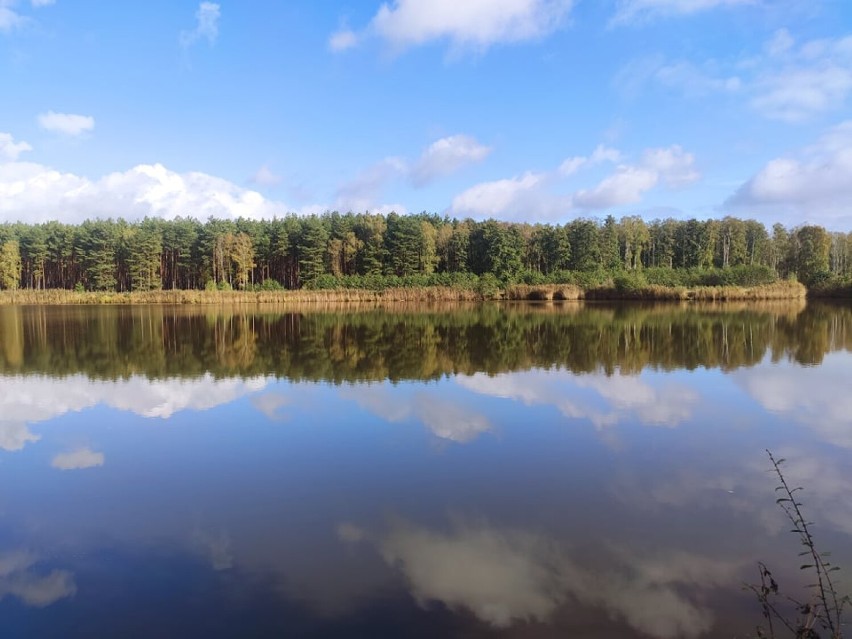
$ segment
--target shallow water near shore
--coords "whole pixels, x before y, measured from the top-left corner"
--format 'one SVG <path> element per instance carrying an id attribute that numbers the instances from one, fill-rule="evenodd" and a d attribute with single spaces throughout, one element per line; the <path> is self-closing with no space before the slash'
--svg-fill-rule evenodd
<path id="1" fill-rule="evenodd" d="M 4 637 L 178 636 L 631 637 L 745 637 L 761 621 L 760 606 L 740 585 L 758 580 L 756 561 L 770 565 L 783 589 L 798 595 L 808 579 L 799 569 L 799 547 L 777 506 L 765 448 L 786 459 L 785 474 L 799 486 L 821 550 L 832 551 L 843 586 L 852 580 L 852 343 L 852 306 L 796 302 L 661 305 L 586 303 L 280 307 L 68 306 L 0 307 L 0 625 Z"/>

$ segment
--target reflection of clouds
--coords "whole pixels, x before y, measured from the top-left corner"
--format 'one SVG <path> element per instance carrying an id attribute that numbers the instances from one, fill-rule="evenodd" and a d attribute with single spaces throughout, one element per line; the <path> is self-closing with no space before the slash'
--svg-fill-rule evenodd
<path id="1" fill-rule="evenodd" d="M 231 548 L 231 540 L 230 535 L 224 531 L 215 534 L 197 529 L 193 535 L 193 539 L 196 544 L 207 556 L 213 569 L 216 571 L 230 570 L 233 566 L 234 560 Z"/>
<path id="2" fill-rule="evenodd" d="M 15 422 L 7 422 L 4 417 L 0 417 L 0 449 L 8 451 L 14 451 L 21 450 L 27 443 L 39 441 L 40 437 L 30 432 L 25 423 Z"/>
<path id="3" fill-rule="evenodd" d="M 454 533 L 446 534 L 400 523 L 381 543 L 381 553 L 388 563 L 399 568 L 410 582 L 413 596 L 422 604 L 432 600 L 440 601 L 452 608 L 467 608 L 483 620 L 497 626 L 508 626 L 515 620 L 530 619 L 545 620 L 560 604 L 558 577 L 551 564 L 558 558 L 553 555 L 554 549 L 537 536 L 519 532 L 500 532 L 484 526 L 461 526 Z"/>
<path id="4" fill-rule="evenodd" d="M 382 557 L 405 575 L 414 597 L 423 605 L 431 601 L 439 601 L 451 608 L 469 610 L 482 620 L 495 626 L 504 627 L 521 620 L 546 621 L 558 608 L 574 604 L 602 608 L 611 616 L 625 621 L 637 630 L 655 637 L 697 637 L 708 631 L 714 623 L 712 614 L 688 596 L 685 592 L 735 584 L 738 565 L 681 552 L 671 552 L 661 556 L 650 556 L 634 551 L 615 549 L 605 558 L 611 568 L 604 571 L 583 566 L 575 560 L 556 542 L 543 536 L 517 530 L 501 530 L 484 523 L 457 521 L 450 532 L 436 531 L 406 523 L 397 523 L 377 544 Z M 338 527 L 338 535 L 345 541 L 359 541 L 369 537 L 350 523 Z"/>
<path id="5" fill-rule="evenodd" d="M 46 607 L 61 599 L 72 596 L 76 593 L 76 587 L 72 573 L 60 570 L 54 570 L 45 575 L 40 575 L 33 571 L 33 567 L 36 563 L 36 557 L 29 553 L 21 551 L 16 551 L 9 553 L 0 553 L 0 602 L 7 596 L 15 597 L 27 605 L 37 607 Z"/>
<path id="6" fill-rule="evenodd" d="M 165 419 L 182 410 L 207 410 L 263 389 L 267 383 L 264 378 L 238 379 L 216 379 L 208 374 L 195 379 L 177 379 L 151 380 L 136 376 L 124 380 L 108 381 L 92 380 L 80 374 L 60 379 L 38 376 L 0 377 L 4 393 L 0 394 L 0 448 L 11 451 L 21 449 L 26 443 L 37 441 L 39 437 L 30 433 L 26 427 L 28 423 L 46 421 L 68 413 L 99 405 L 132 412 L 140 416 Z"/>
<path id="7" fill-rule="evenodd" d="M 101 466 L 104 464 L 105 458 L 103 453 L 93 451 L 87 448 L 81 448 L 73 451 L 56 455 L 50 464 L 55 468 L 62 470 L 68 470 L 83 469 Z"/>
<path id="8" fill-rule="evenodd" d="M 480 435 L 491 430 L 491 426 L 487 418 L 458 403 L 443 398 L 436 392 L 420 391 L 412 397 L 402 396 L 380 386 L 358 386 L 342 395 L 355 401 L 358 405 L 384 420 L 394 423 L 413 418 L 419 420 L 437 437 L 459 443 L 470 442 Z"/>
<path id="9" fill-rule="evenodd" d="M 675 426 L 689 419 L 699 396 L 689 387 L 667 383 L 662 387 L 652 386 L 638 376 L 597 374 L 593 375 L 576 375 L 562 371 L 533 370 L 522 372 L 501 374 L 492 377 L 481 373 L 455 378 L 458 384 L 476 393 L 518 400 L 528 405 L 541 404 L 554 406 L 566 417 L 589 420 L 598 428 L 614 425 L 633 415 L 646 425 Z M 601 400 L 606 404 L 603 408 L 596 406 Z"/>
<path id="10" fill-rule="evenodd" d="M 832 353 L 827 355 L 820 366 L 803 368 L 789 364 L 779 365 L 765 365 L 750 369 L 740 369 L 731 375 L 759 404 L 769 411 L 782 414 L 808 426 L 825 441 L 846 448 L 852 448 L 852 393 L 850 389 L 849 371 L 852 366 L 852 356 L 847 353 Z"/>
<path id="11" fill-rule="evenodd" d="M 290 399 L 282 394 L 273 392 L 253 396 L 250 401 L 254 407 L 272 421 L 280 421 L 285 419 L 285 415 L 281 413 L 281 409 L 290 404 Z"/>

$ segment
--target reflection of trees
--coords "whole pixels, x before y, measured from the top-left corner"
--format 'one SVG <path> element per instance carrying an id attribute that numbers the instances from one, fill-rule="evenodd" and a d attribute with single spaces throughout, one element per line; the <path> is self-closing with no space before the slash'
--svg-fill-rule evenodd
<path id="1" fill-rule="evenodd" d="M 0 373 L 83 374 L 98 378 L 117 378 L 139 373 L 151 377 L 196 376 L 209 371 L 218 376 L 271 374 L 288 378 L 331 381 L 433 379 L 452 373 L 495 373 L 539 367 L 559 367 L 574 371 L 637 372 L 648 366 L 666 369 L 708 367 L 729 370 L 758 363 L 769 352 L 773 360 L 790 358 L 802 364 L 817 363 L 831 350 L 852 349 L 852 308 L 822 305 L 795 306 L 781 305 L 658 306 L 589 304 L 581 305 L 470 306 L 418 311 L 406 307 L 279 310 L 231 308 L 137 307 L 0 307 Z"/>

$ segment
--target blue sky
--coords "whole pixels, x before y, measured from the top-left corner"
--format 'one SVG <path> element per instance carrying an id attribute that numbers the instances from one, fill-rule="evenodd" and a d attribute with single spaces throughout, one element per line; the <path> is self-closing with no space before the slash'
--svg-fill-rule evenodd
<path id="1" fill-rule="evenodd" d="M 852 230 L 852 3 L 842 0 L 394 0 L 260 2 L 151 0 L 142 6 L 92 0 L 0 0 L 0 220 L 79 220 L 92 216 L 268 216 L 329 210 L 428 211 L 476 218 L 560 222 L 579 217 L 717 217 L 729 214 L 791 225 L 812 222 Z"/>

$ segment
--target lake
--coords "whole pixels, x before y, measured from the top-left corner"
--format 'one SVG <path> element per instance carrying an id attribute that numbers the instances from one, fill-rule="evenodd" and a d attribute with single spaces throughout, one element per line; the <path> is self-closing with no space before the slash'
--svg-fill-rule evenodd
<path id="1" fill-rule="evenodd" d="M 799 596 L 810 578 L 799 569 L 801 549 L 778 505 L 766 449 L 785 459 L 783 470 L 800 494 L 820 547 L 848 572 L 852 563 L 852 306 L 794 303 L 712 305 L 562 304 L 275 308 L 161 307 L 0 307 L 0 625 L 3 637 L 745 637 L 762 621 L 760 605 L 741 584 L 758 582 L 757 561 L 765 561 L 785 592 Z"/>

